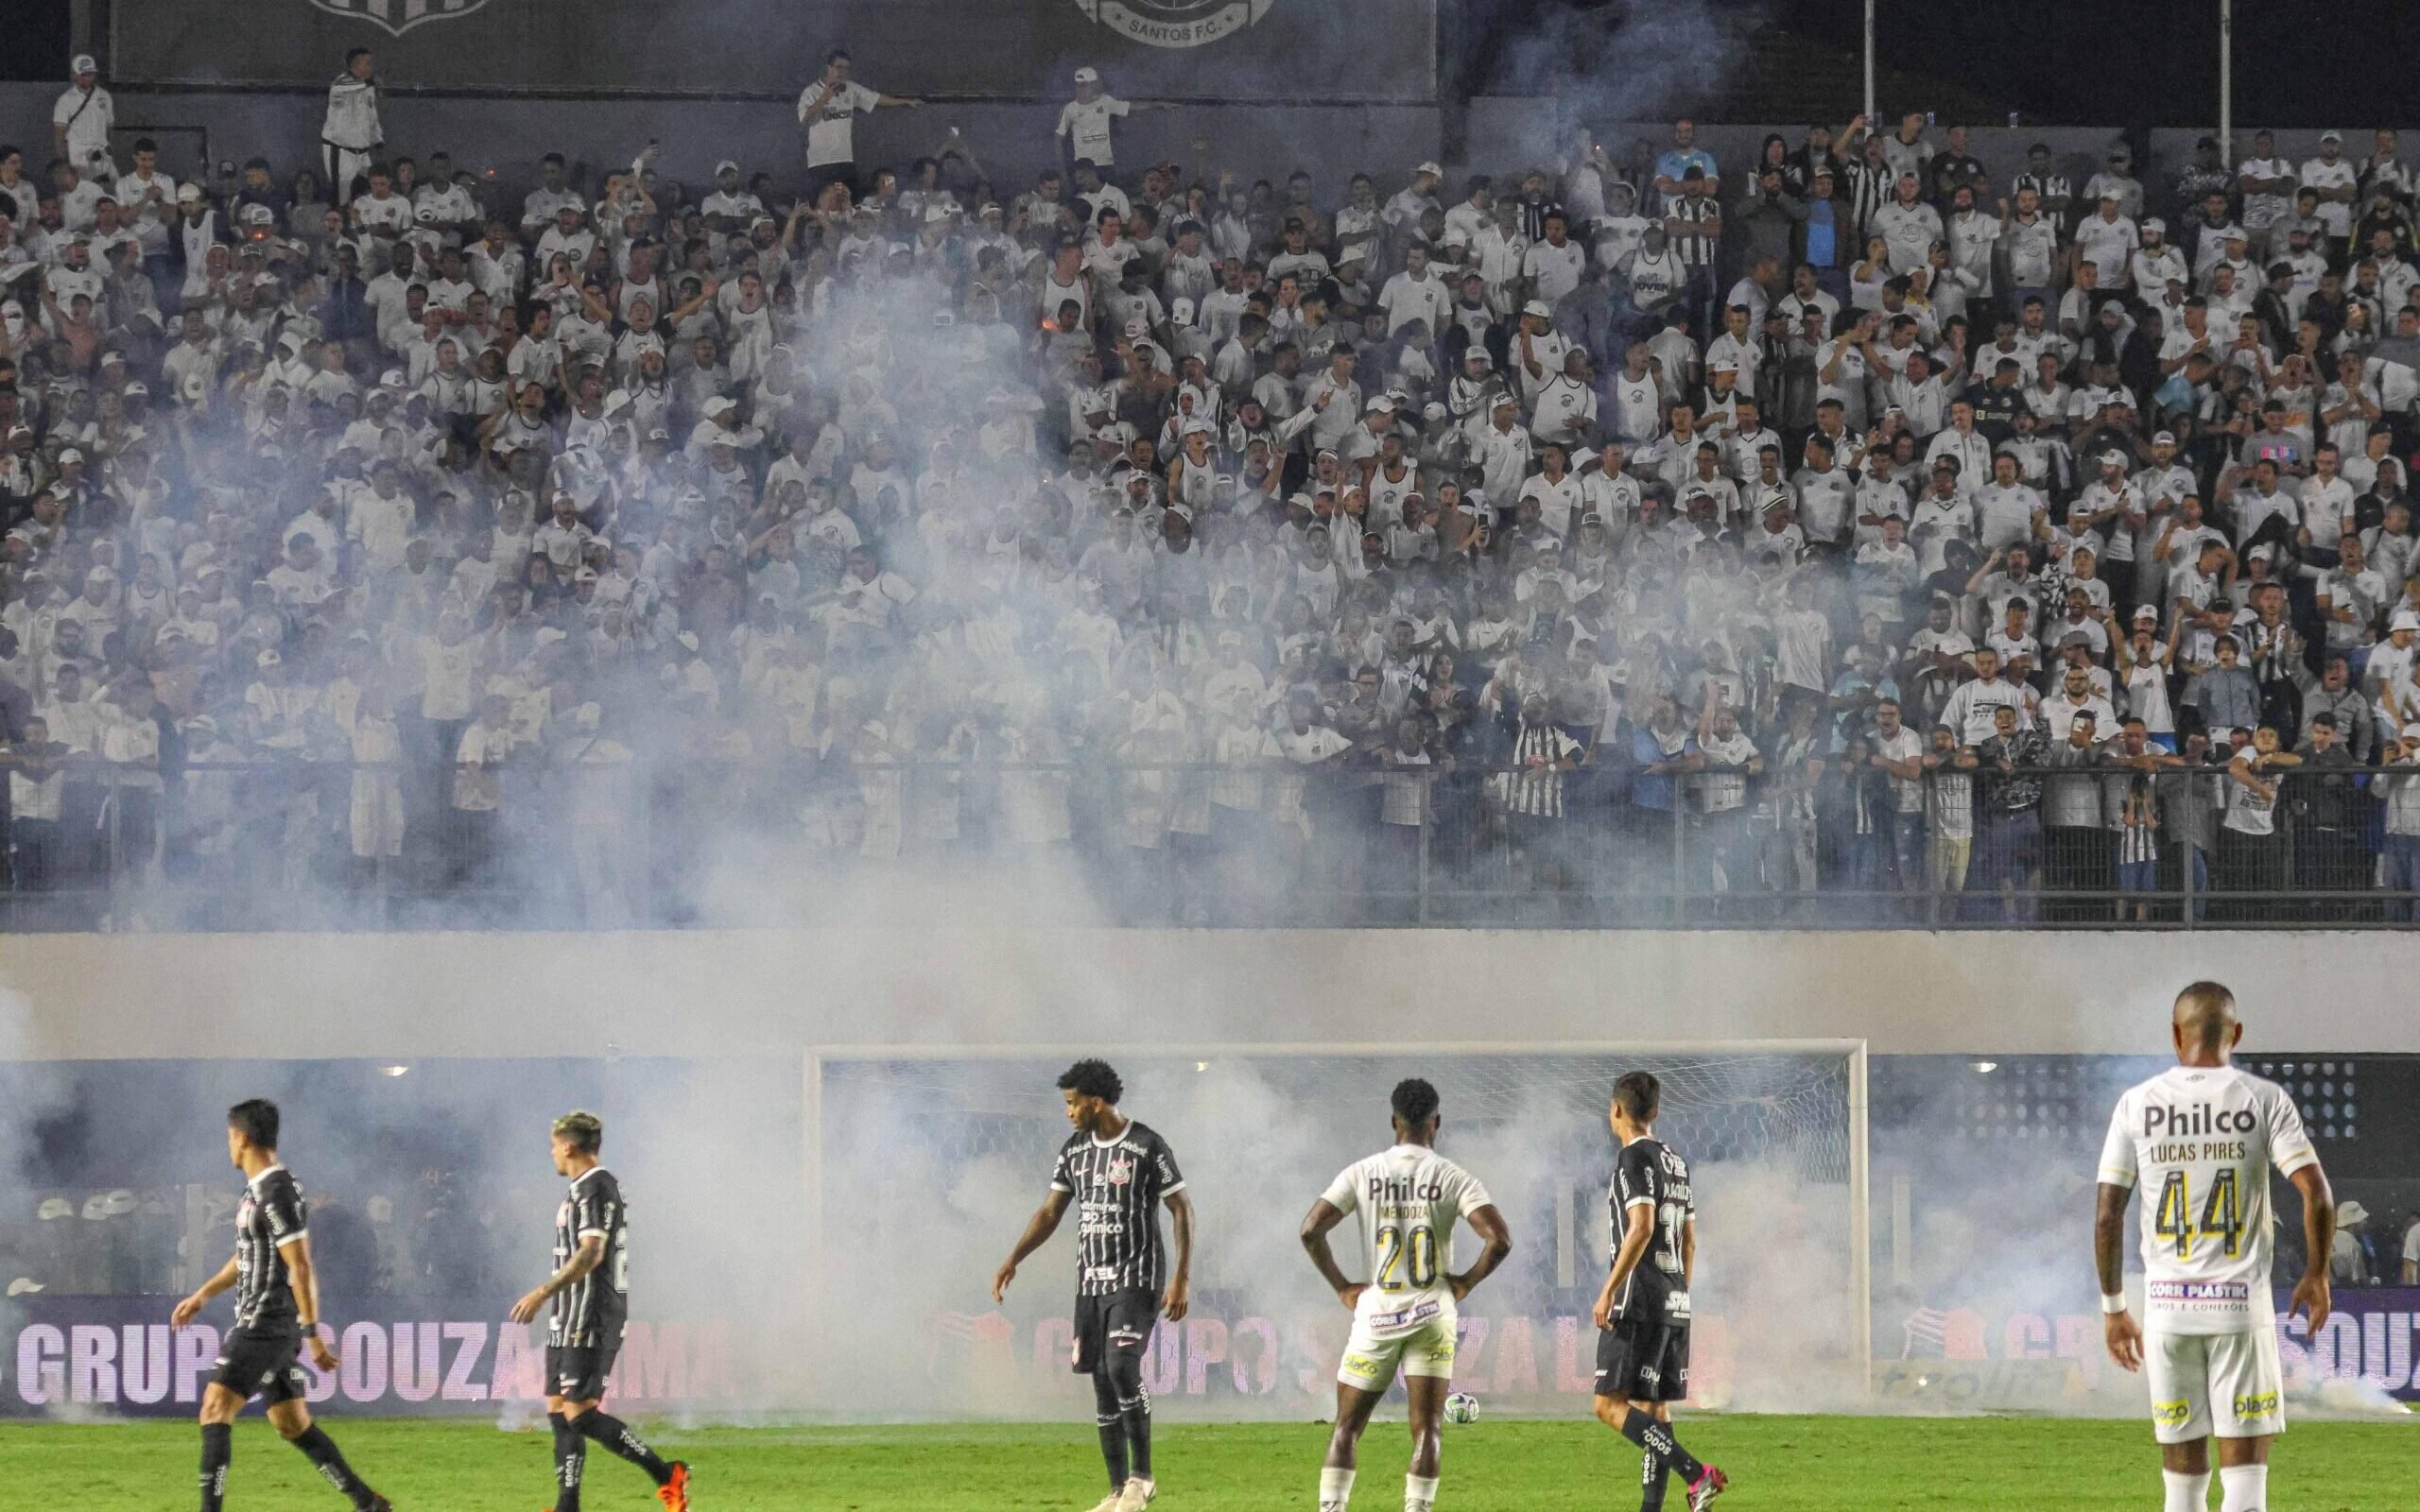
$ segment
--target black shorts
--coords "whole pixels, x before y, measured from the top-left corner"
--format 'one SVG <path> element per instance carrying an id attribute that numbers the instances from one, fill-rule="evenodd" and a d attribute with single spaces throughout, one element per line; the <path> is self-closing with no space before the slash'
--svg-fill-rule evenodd
<path id="1" fill-rule="evenodd" d="M 1105 1366 L 1113 1353 L 1129 1353 L 1138 1358 L 1146 1348 L 1158 1316 L 1160 1297 L 1154 1291 L 1132 1289 L 1103 1296 L 1078 1297 L 1074 1315 L 1075 1338 L 1072 1363 L 1075 1373 L 1091 1374 Z"/>
<path id="2" fill-rule="evenodd" d="M 291 1324 L 233 1328 L 223 1336 L 212 1381 L 249 1400 L 257 1394 L 272 1406 L 304 1398 L 310 1377 L 299 1362 L 303 1339 L 298 1325 Z"/>
<path id="3" fill-rule="evenodd" d="M 1594 1387 L 1596 1395 L 1619 1397 L 1640 1402 L 1666 1402 L 1685 1400 L 1688 1381 L 1689 1328 L 1687 1321 L 1673 1322 L 1619 1318 L 1614 1328 L 1599 1332 Z"/>
<path id="4" fill-rule="evenodd" d="M 601 1400 L 623 1342 L 623 1328 L 617 1323 L 600 1331 L 598 1344 L 580 1346 L 548 1346 L 545 1352 L 545 1395 L 568 1400 L 591 1403 Z"/>

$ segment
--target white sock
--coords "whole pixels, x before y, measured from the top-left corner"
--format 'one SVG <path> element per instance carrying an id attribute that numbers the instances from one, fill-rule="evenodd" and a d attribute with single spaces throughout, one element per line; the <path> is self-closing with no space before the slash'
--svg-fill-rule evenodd
<path id="1" fill-rule="evenodd" d="M 1349 1503 L 1357 1471 L 1353 1469 L 1322 1468 L 1320 1484 L 1320 1512 L 1344 1512 Z"/>
<path id="2" fill-rule="evenodd" d="M 1405 1486 L 1405 1512 L 1429 1512 L 1435 1502 L 1439 1485 L 1438 1477 L 1422 1477 L 1407 1475 Z"/>
<path id="3" fill-rule="evenodd" d="M 2210 1475 L 2206 1472 L 2196 1475 L 2162 1470 L 2166 1489 L 2163 1512 L 2206 1512 Z"/>
<path id="4" fill-rule="evenodd" d="M 2219 1472 L 2221 1489 L 2221 1512 L 2268 1512 L 2267 1489 L 2268 1469 L 2264 1464 L 2235 1467 L 2222 1467 Z"/>

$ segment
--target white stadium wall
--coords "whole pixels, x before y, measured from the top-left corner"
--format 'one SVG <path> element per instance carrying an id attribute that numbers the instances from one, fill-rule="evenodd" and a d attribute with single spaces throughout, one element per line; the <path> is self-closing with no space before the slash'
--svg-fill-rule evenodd
<path id="1" fill-rule="evenodd" d="M 2253 1046 L 2360 1053 L 2420 1051 L 2411 973 L 2420 947 L 2392 934 L 1667 933 L 1466 931 L 880 929 L 561 935 L 16 936 L 0 942 L 0 986 L 18 1010 L 0 1019 L 0 1057 L 22 1059 L 560 1056 L 569 1022 L 584 1042 L 636 1056 L 751 1056 L 833 1045 L 1564 1041 L 1863 1039 L 1876 1055 L 2160 1054 L 2171 993 L 2197 976 L 2227 981 L 2244 1004 Z M 277 1031 L 231 1037 L 220 1025 L 231 1011 Z"/>

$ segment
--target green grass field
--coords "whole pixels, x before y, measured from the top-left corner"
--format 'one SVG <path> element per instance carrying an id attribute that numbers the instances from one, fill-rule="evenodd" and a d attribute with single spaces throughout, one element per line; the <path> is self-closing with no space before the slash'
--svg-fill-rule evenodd
<path id="1" fill-rule="evenodd" d="M 2159 1505 L 2160 1480 L 2147 1425 L 2101 1419 L 1711 1417 L 1682 1419 L 1683 1441 L 1733 1474 L 1723 1512 L 1882 1512 L 1895 1508 L 2021 1508 L 2045 1512 L 2140 1512 Z M 658 1424 L 649 1435 L 661 1451 L 693 1462 L 698 1512 L 1012 1512 L 1016 1509 L 1088 1509 L 1104 1489 L 1090 1426 L 990 1426 L 677 1431 Z M 1637 1452 L 1592 1421 L 1487 1421 L 1448 1431 L 1440 1512 L 1624 1512 L 1637 1505 Z M 0 1426 L 0 1479 L 7 1505 L 76 1512 L 160 1512 L 190 1505 L 199 1446 L 190 1423 Z M 545 1505 L 551 1484 L 545 1437 L 464 1423 L 328 1418 L 327 1424 L 355 1467 L 404 1512 L 532 1512 Z M 1164 1512 L 1277 1512 L 1312 1506 L 1325 1430 L 1319 1425 L 1169 1425 L 1159 1431 L 1157 1467 Z M 2420 1422 L 2303 1423 L 2281 1444 L 2270 1484 L 2278 1512 L 2407 1512 L 2420 1503 Z M 342 1504 L 254 1414 L 238 1425 L 229 1512 L 298 1509 L 341 1512 Z M 1399 1507 L 1405 1439 L 1399 1423 L 1377 1423 L 1366 1440 L 1356 1507 L 1383 1512 Z M 641 1473 L 592 1449 L 583 1500 L 584 1512 L 653 1512 L 653 1492 Z"/>

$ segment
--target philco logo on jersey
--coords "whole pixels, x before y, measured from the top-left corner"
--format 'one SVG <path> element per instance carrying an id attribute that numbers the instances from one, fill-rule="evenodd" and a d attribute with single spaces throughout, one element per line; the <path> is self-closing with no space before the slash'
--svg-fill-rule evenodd
<path id="1" fill-rule="evenodd" d="M 1084 16 L 1133 41 L 1159 47 L 1190 48 L 1222 40 L 1253 25 L 1266 14 L 1275 0 L 1076 0 Z"/>
<path id="2" fill-rule="evenodd" d="M 1366 1196 L 1373 1203 L 1432 1203 L 1443 1199 L 1442 1182 L 1431 1180 L 1424 1182 L 1406 1177 L 1373 1176 L 1368 1179 Z"/>
<path id="3" fill-rule="evenodd" d="M 2250 1109 L 2216 1109 L 2204 1103 L 2184 1108 L 2171 1108 L 2153 1105 L 2145 1107 L 2143 1138 L 2201 1136 L 2221 1133 L 2251 1134 L 2257 1126 L 2257 1115 Z"/>

